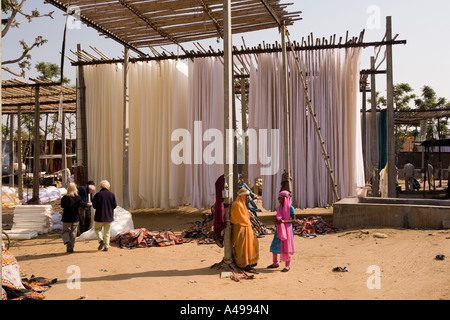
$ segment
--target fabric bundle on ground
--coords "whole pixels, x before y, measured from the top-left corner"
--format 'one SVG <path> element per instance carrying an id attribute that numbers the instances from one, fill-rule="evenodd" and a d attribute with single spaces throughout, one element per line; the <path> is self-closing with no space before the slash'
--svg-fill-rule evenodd
<path id="1" fill-rule="evenodd" d="M 331 232 L 335 232 L 335 229 L 333 228 L 331 220 L 324 220 L 319 216 L 311 216 L 304 219 L 299 220 L 299 225 L 294 224 L 294 234 L 304 237 L 314 237 L 318 234 L 323 235 L 321 234 L 326 234 Z"/>
<path id="2" fill-rule="evenodd" d="M 21 277 L 21 273 L 19 265 L 15 257 L 7 250 L 6 250 L 2 243 L 2 300 L 41 300 L 45 298 L 43 292 L 49 289 L 53 283 L 57 282 L 57 278 L 52 280 L 40 277 L 35 277 L 33 276 L 29 279 Z"/>
<path id="3" fill-rule="evenodd" d="M 335 182 L 338 187 L 338 195 L 342 198 L 355 195 L 359 187 L 364 187 L 365 183 L 361 141 L 360 110 L 358 97 L 359 91 L 359 71 L 361 48 L 353 48 L 344 50 L 335 49 L 297 53 L 300 63 L 300 67 L 308 87 L 308 91 L 333 172 Z M 292 203 L 296 208 L 323 207 L 334 201 L 330 180 L 312 118 L 307 109 L 303 87 L 293 54 L 289 53 L 288 57 L 289 69 L 290 123 L 291 175 L 293 179 Z M 269 144 L 263 152 L 278 158 L 280 169 L 273 175 L 261 175 L 262 164 L 248 166 L 250 181 L 262 176 L 264 185 L 262 196 L 263 207 L 268 210 L 275 210 L 277 206 L 277 195 L 280 188 L 284 164 L 284 119 L 282 77 L 282 60 L 280 54 L 258 54 L 258 63 L 251 65 L 249 104 L 249 128 L 260 129 L 279 129 L 278 150 L 271 150 Z"/>
<path id="4" fill-rule="evenodd" d="M 114 210 L 114 220 L 111 225 L 110 234 L 112 238 L 121 232 L 134 229 L 134 225 L 131 213 L 123 208 L 118 206 Z M 93 240 L 97 239 L 94 227 L 94 218 L 91 221 L 91 228 L 87 231 L 83 232 L 77 239 L 84 240 Z M 93 208 L 92 216 L 93 218 L 95 214 L 95 210 Z"/>
<path id="5" fill-rule="evenodd" d="M 205 220 L 203 222 L 197 221 L 194 224 L 191 228 L 182 232 L 182 238 L 189 239 L 196 240 L 198 244 L 212 244 L 216 243 L 220 246 L 224 246 L 222 242 L 215 240 L 217 239 L 214 233 L 214 227 Z"/>
<path id="6" fill-rule="evenodd" d="M 184 243 L 183 239 L 174 235 L 172 231 L 149 231 L 145 228 L 139 228 L 141 229 L 136 229 L 124 231 L 111 238 L 111 241 L 118 244 L 120 248 L 127 248 L 131 249 L 136 248 L 141 248 L 152 247 L 156 246 L 161 247 Z"/>

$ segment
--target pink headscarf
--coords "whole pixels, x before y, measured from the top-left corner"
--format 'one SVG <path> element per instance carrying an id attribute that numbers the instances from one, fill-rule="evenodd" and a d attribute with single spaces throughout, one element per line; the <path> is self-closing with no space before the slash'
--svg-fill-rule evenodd
<path id="1" fill-rule="evenodd" d="M 288 223 L 281 223 L 277 225 L 277 236 L 281 241 L 280 256 L 281 260 L 286 261 L 290 261 L 290 257 L 295 251 L 294 241 L 293 237 L 292 224 Z M 283 191 L 279 193 L 278 197 L 284 198 L 284 203 L 278 207 L 277 214 L 276 216 L 277 220 L 290 220 L 291 194 L 287 191 Z"/>
<path id="2" fill-rule="evenodd" d="M 279 220 L 281 219 L 285 220 L 289 220 L 290 218 L 291 194 L 287 191 L 281 191 L 278 196 L 280 198 L 284 198 L 284 204 L 282 205 L 280 204 L 277 211 L 277 216 L 275 217 Z"/>
<path id="3" fill-rule="evenodd" d="M 277 212 L 276 219 L 279 220 L 290 220 L 290 212 L 291 202 L 290 193 L 287 191 L 283 191 L 279 193 L 278 197 L 280 198 L 284 198 L 284 203 L 279 205 Z M 286 240 L 288 236 L 287 235 L 288 229 L 287 231 L 287 227 L 284 223 L 280 223 L 282 224 L 277 225 L 277 233 L 278 237 L 282 240 Z"/>

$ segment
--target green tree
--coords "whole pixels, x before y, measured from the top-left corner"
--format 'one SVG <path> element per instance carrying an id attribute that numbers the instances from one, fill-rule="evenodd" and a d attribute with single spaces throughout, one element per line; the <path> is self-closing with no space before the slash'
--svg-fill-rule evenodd
<path id="1" fill-rule="evenodd" d="M 54 80 L 59 79 L 61 71 L 60 67 L 56 64 L 48 62 L 38 62 L 35 66 L 36 70 L 41 74 L 37 77 L 40 80 Z M 63 77 L 63 83 L 67 84 L 70 83 L 70 79 Z"/>

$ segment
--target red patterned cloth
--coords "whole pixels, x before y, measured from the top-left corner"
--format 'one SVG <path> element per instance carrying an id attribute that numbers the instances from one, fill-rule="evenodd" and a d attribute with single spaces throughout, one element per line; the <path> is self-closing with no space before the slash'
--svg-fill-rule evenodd
<path id="1" fill-rule="evenodd" d="M 42 300 L 46 298 L 43 292 L 49 289 L 53 283 L 57 282 L 57 279 L 50 280 L 45 278 L 36 278 L 33 276 L 29 279 L 25 278 L 21 278 L 21 274 L 19 265 L 15 257 L 7 250 L 6 250 L 2 243 L 2 300 Z"/>
<path id="2" fill-rule="evenodd" d="M 111 241 L 118 244 L 120 248 L 142 248 L 156 246 L 161 246 L 159 247 L 167 246 L 184 243 L 185 241 L 183 238 L 175 236 L 172 231 L 149 231 L 144 228 L 140 228 L 121 232 L 111 239 Z"/>
<path id="3" fill-rule="evenodd" d="M 319 216 L 311 216 L 304 219 L 299 220 L 299 225 L 294 225 L 295 231 L 294 229 L 294 234 L 304 237 L 312 237 L 318 234 L 326 234 L 331 232 L 335 232 L 335 230 L 332 226 L 332 220 L 324 220 Z"/>

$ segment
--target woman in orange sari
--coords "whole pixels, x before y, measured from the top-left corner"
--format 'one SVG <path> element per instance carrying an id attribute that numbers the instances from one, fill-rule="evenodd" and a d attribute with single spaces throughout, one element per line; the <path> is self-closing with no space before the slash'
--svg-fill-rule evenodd
<path id="1" fill-rule="evenodd" d="M 232 230 L 232 243 L 235 262 L 237 266 L 248 272 L 257 273 L 257 272 L 254 268 L 257 264 L 259 257 L 259 243 L 250 221 L 250 216 L 246 206 L 250 193 L 246 188 L 241 188 L 236 199 L 232 204 L 230 211 L 230 221 L 233 225 Z"/>

